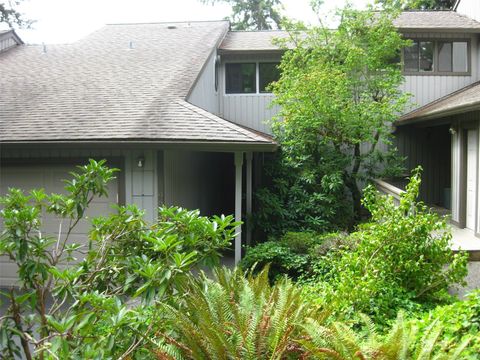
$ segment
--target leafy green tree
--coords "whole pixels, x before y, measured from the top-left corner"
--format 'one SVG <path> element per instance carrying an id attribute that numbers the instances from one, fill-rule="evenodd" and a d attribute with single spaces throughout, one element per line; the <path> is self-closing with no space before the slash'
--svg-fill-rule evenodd
<path id="1" fill-rule="evenodd" d="M 28 20 L 24 18 L 22 14 L 17 10 L 17 6 L 24 0 L 9 0 L 6 2 L 0 2 L 0 23 L 6 23 L 12 29 L 15 25 L 21 27 L 30 27 L 33 22 L 32 20 Z"/>
<path id="2" fill-rule="evenodd" d="M 232 13 L 229 19 L 233 30 L 269 30 L 274 28 L 281 29 L 282 16 L 280 12 L 281 6 L 281 0 L 200 0 L 204 3 L 209 4 L 214 4 L 220 2 L 226 3 L 232 6 Z"/>
<path id="3" fill-rule="evenodd" d="M 451 10 L 455 4 L 456 0 L 377 0 L 376 2 L 384 5 L 389 4 L 408 10 Z"/>
<path id="4" fill-rule="evenodd" d="M 118 207 L 117 212 L 108 217 L 94 218 L 88 244 L 81 245 L 75 242 L 75 228 L 83 219 L 93 198 L 107 195 L 107 183 L 114 178 L 116 170 L 107 168 L 104 161 L 92 161 L 80 168 L 66 184 L 66 195 L 54 194 L 47 195 L 41 190 L 32 190 L 27 194 L 15 188 L 0 200 L 3 207 L 0 213 L 4 223 L 4 230 L 0 238 L 0 256 L 7 256 L 17 265 L 20 287 L 0 294 L 0 300 L 8 302 L 8 310 L 0 318 L 0 357 L 11 359 L 21 357 L 28 359 L 85 359 L 128 358 L 154 331 L 162 319 L 158 308 L 160 301 L 175 301 L 179 287 L 193 267 L 201 264 L 218 262 L 219 251 L 228 247 L 234 235 L 236 224 L 231 216 L 207 218 L 199 216 L 199 211 L 188 211 L 177 207 L 159 209 L 158 221 L 153 224 L 144 223 L 142 212 L 134 206 Z M 59 217 L 59 229 L 57 237 L 49 236 L 42 227 L 42 220 L 45 213 Z M 128 303 L 131 298 L 140 300 Z"/>
<path id="5" fill-rule="evenodd" d="M 392 8 L 379 13 L 372 10 L 360 11 L 347 7 L 338 13 L 340 23 L 337 29 L 331 30 L 323 26 L 305 30 L 301 27 L 293 26 L 290 30 L 290 37 L 285 45 L 294 49 L 287 49 L 280 65 L 282 75 L 279 81 L 273 84 L 274 101 L 281 109 L 277 118 L 273 120 L 274 133 L 282 148 L 282 157 L 279 163 L 285 174 L 299 180 L 287 183 L 287 189 L 283 191 L 280 184 L 274 188 L 274 195 L 285 193 L 280 198 L 281 202 L 289 203 L 290 194 L 302 194 L 301 205 L 310 208 L 306 201 L 311 198 L 317 199 L 323 204 L 307 212 L 312 218 L 329 223 L 333 217 L 333 224 L 338 224 L 345 213 L 342 204 L 352 199 L 354 215 L 360 214 L 361 185 L 364 181 L 381 175 L 396 168 L 391 166 L 396 156 L 381 149 L 381 145 L 389 144 L 391 139 L 391 125 L 405 106 L 408 96 L 398 89 L 403 80 L 398 55 L 401 49 L 408 44 L 395 29 L 392 22 L 400 12 Z M 293 185 L 298 186 L 300 191 L 292 192 Z M 296 209 L 290 207 L 289 212 L 294 214 Z"/>

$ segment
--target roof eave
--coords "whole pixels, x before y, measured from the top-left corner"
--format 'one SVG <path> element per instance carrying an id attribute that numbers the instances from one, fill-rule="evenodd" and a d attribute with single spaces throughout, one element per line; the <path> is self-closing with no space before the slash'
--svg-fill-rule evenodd
<path id="1" fill-rule="evenodd" d="M 222 48 L 218 49 L 218 54 L 222 55 L 231 54 L 267 54 L 271 53 L 280 54 L 284 53 L 287 50 L 281 48 L 275 49 L 220 49 Z"/>
<path id="2" fill-rule="evenodd" d="M 140 146 L 144 147 L 162 149 L 185 149 L 187 146 L 189 150 L 223 152 L 247 151 L 256 152 L 274 152 L 278 149 L 278 145 L 275 141 L 267 142 L 261 142 L 211 141 L 173 140 L 131 140 L 125 139 L 121 140 L 113 139 L 100 139 L 98 140 L 24 140 L 0 141 L 0 145 L 17 146 L 34 145 L 38 146 L 55 145 L 59 145 L 72 147 L 86 145 L 102 146 L 109 145 L 121 145 L 122 148 L 129 147 L 136 147 Z"/>
<path id="3" fill-rule="evenodd" d="M 450 33 L 480 33 L 480 28 L 446 28 L 434 27 L 426 28 L 406 27 L 397 27 L 397 29 L 401 32 L 406 32 L 427 33 L 435 32 Z"/>
<path id="4" fill-rule="evenodd" d="M 443 118 L 473 111 L 480 110 L 480 103 L 476 103 L 457 107 L 455 108 L 422 116 L 417 116 L 411 117 L 401 118 L 394 123 L 395 126 L 400 126 L 413 124 L 431 120 Z"/>

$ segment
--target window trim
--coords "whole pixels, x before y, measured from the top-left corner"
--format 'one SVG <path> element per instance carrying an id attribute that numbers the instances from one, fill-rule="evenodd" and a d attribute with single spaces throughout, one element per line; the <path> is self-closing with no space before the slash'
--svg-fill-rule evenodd
<path id="1" fill-rule="evenodd" d="M 282 60 L 251 60 L 253 61 L 247 60 L 229 60 L 224 62 L 222 67 L 223 69 L 223 96 L 271 96 L 274 94 L 271 92 L 260 92 L 259 75 L 259 63 L 273 63 L 280 64 Z M 249 64 L 255 63 L 256 75 L 256 91 L 249 93 L 227 93 L 226 88 L 227 74 L 226 70 L 227 68 L 227 64 L 244 64 L 250 63 Z"/>
<path id="2" fill-rule="evenodd" d="M 401 54 L 402 70 L 402 74 L 406 76 L 472 76 L 471 68 L 472 70 L 471 45 L 471 38 L 413 38 L 414 37 L 407 39 L 420 42 L 433 42 L 434 46 L 433 71 L 428 72 L 426 71 L 405 71 L 404 66 L 404 51 L 402 48 Z M 437 70 L 438 64 L 439 48 L 438 44 L 441 42 L 467 42 L 467 72 L 449 72 L 441 71 L 443 72 Z"/>

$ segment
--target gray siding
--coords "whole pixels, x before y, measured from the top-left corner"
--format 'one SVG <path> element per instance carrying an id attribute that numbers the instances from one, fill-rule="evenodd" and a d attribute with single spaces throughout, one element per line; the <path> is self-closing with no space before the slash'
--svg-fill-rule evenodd
<path id="1" fill-rule="evenodd" d="M 480 21 L 480 1 L 476 0 L 461 0 L 457 8 L 457 12 L 463 15 L 465 15 L 478 21 Z"/>
<path id="2" fill-rule="evenodd" d="M 146 214 L 145 218 L 149 221 L 153 221 L 156 217 L 157 199 L 157 169 L 156 152 L 149 149 L 127 149 L 123 150 L 116 148 L 94 148 L 86 149 L 57 147 L 41 148 L 26 147 L 11 149 L 2 147 L 2 158 L 18 159 L 41 158 L 67 158 L 89 157 L 97 159 L 108 157 L 123 157 L 125 160 L 125 202 L 128 204 L 132 203 L 145 210 Z M 145 164 L 143 168 L 139 168 L 137 163 L 140 156 L 145 158 Z"/>
<path id="3" fill-rule="evenodd" d="M 252 129 L 271 134 L 270 119 L 277 114 L 279 109 L 277 106 L 271 108 L 271 102 L 274 96 L 271 94 L 225 94 L 225 63 L 230 62 L 279 62 L 281 58 L 279 54 L 257 54 L 253 55 L 226 55 L 222 56 L 222 60 L 219 75 L 220 111 L 220 116 L 226 119 Z"/>
<path id="4" fill-rule="evenodd" d="M 233 213 L 234 175 L 234 169 L 233 154 L 223 153 L 198 152 L 179 150 L 165 150 L 163 153 L 164 174 L 163 181 L 163 188 L 158 191 L 164 193 L 165 204 L 179 206 L 190 209 L 199 209 L 203 215 L 208 215 L 229 214 Z M 227 198 L 231 193 L 231 199 Z"/>
<path id="5" fill-rule="evenodd" d="M 444 206 L 445 201 L 444 196 L 445 189 L 452 187 L 451 178 L 451 138 L 448 125 L 426 128 L 411 126 L 404 126 L 399 128 L 395 134 L 395 145 L 398 149 L 400 154 L 406 157 L 406 167 L 408 172 L 420 165 L 423 167 L 421 191 L 420 195 L 423 201 L 433 205 Z"/>
<path id="6" fill-rule="evenodd" d="M 191 103 L 199 107 L 216 115 L 219 115 L 219 98 L 218 91 L 215 90 L 215 66 L 216 52 L 214 51 L 208 59 L 193 88 L 187 100 Z"/>
<path id="7" fill-rule="evenodd" d="M 479 80 L 478 44 L 478 38 L 476 35 L 464 33 L 406 33 L 404 37 L 413 38 L 438 39 L 470 39 L 471 55 L 470 61 L 471 69 L 471 74 L 467 76 L 462 76 L 454 75 L 450 76 L 440 75 L 406 75 L 404 84 L 401 87 L 402 90 L 412 95 L 411 102 L 411 106 L 406 108 L 407 113 L 417 108 L 449 94 Z"/>

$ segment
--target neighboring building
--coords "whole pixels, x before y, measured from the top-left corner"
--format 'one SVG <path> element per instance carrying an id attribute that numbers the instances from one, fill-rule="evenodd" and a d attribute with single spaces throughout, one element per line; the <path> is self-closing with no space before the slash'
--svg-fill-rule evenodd
<path id="1" fill-rule="evenodd" d="M 109 198 L 94 200 L 89 216 L 109 213 L 111 204 L 135 204 L 146 211 L 146 219 L 154 221 L 158 205 L 165 204 L 200 209 L 203 214 L 234 213 L 237 220 L 248 219 L 252 209 L 252 193 L 261 170 L 262 154 L 277 149 L 267 121 L 279 110 L 271 105 L 272 96 L 265 87 L 280 76 L 276 67 L 283 52 L 271 43 L 273 38 L 287 36 L 282 31 L 231 32 L 227 21 L 108 25 L 72 45 L 25 46 L 14 31 L 0 32 L 0 194 L 4 194 L 10 186 L 26 189 L 42 187 L 48 192 L 61 192 L 70 171 L 90 158 L 106 158 L 109 164 L 122 170 L 111 185 Z M 407 156 L 410 169 L 421 163 L 425 169 L 422 196 L 429 203 L 451 208 L 453 221 L 460 227 L 466 227 L 476 234 L 480 232 L 480 190 L 478 186 L 480 123 L 480 9 L 478 0 L 459 0 L 454 11 L 405 12 L 395 22 L 405 36 L 414 40 L 414 45 L 404 51 L 405 90 L 413 95 L 411 111 L 397 122 L 396 138 L 399 151 Z M 16 283 L 15 266 L 0 257 L 0 286 Z M 45 216 L 45 226 L 48 233 L 58 231 L 54 217 Z M 87 238 L 88 222 L 84 221 L 77 229 L 76 240 Z M 240 260 L 242 237 L 240 231 L 235 240 L 235 260 Z M 243 240 L 249 242 L 250 232 L 244 225 Z"/>
<path id="2" fill-rule="evenodd" d="M 421 193 L 423 200 L 432 205 L 451 210 L 452 223 L 459 229 L 466 229 L 461 233 L 464 238 L 472 234 L 468 242 L 462 244 L 464 248 L 473 247 L 475 251 L 480 249 L 480 240 L 472 236 L 479 236 L 480 228 L 479 149 L 480 127 L 480 2 L 476 0 L 459 0 L 452 11 L 412 12 L 404 13 L 396 22 L 404 35 L 414 41 L 412 46 L 403 51 L 405 82 L 403 89 L 412 94 L 413 108 L 396 122 L 396 144 L 401 154 L 407 157 L 407 164 L 410 169 L 420 164 L 424 168 L 423 183 Z"/>
<path id="3" fill-rule="evenodd" d="M 281 51 L 270 43 L 276 32 L 230 32 L 228 21 L 141 24 L 124 24 L 108 25 L 72 45 L 24 46 L 13 31 L 0 34 L 0 44 L 6 48 L 0 54 L 0 193 L 4 195 L 9 187 L 27 189 L 43 187 L 47 192 L 63 192 L 63 181 L 76 166 L 84 164 L 88 158 L 107 159 L 109 165 L 122 169 L 116 181 L 110 184 L 109 198 L 93 201 L 89 216 L 109 213 L 112 203 L 137 205 L 146 211 L 146 219 L 155 220 L 157 207 L 163 204 L 199 209 L 204 214 L 235 214 L 237 220 L 246 219 L 252 210 L 252 190 L 261 166 L 262 153 L 275 151 L 277 146 L 269 134 L 268 120 L 276 110 L 268 108 L 272 97 L 264 87 L 279 75 L 275 65 L 280 61 Z M 16 267 L 5 258 L 0 258 L 0 286 L 15 283 Z M 45 216 L 45 228 L 53 234 L 58 231 L 56 218 Z M 88 226 L 87 220 L 77 228 L 76 240 L 86 239 Z M 241 252 L 241 232 L 235 239 L 235 259 L 239 260 Z"/>

